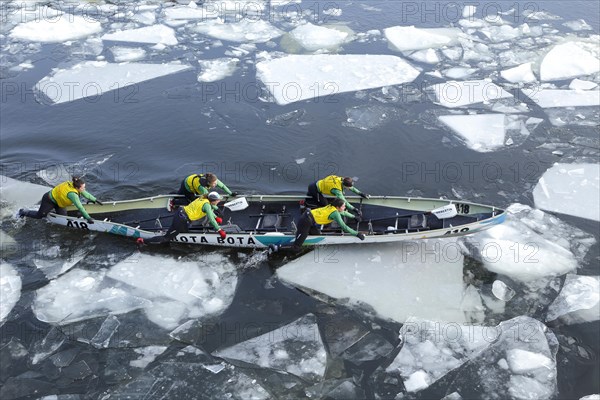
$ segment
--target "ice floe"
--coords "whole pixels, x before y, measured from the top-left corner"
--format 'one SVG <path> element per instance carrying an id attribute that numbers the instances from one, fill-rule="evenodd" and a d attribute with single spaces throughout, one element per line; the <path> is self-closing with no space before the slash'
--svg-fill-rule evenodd
<path id="1" fill-rule="evenodd" d="M 575 79 L 573 79 L 569 85 L 569 89 L 576 90 L 588 90 L 595 89 L 598 85 L 597 83 L 585 80 Z"/>
<path id="2" fill-rule="evenodd" d="M 28 206 L 32 206 L 40 201 L 43 195 L 51 189 L 50 187 L 21 181 L 2 175 L 0 175 L 0 199 L 2 203 L 2 207 L 0 210 L 0 217 L 5 218 L 14 215 L 18 209 Z"/>
<path id="3" fill-rule="evenodd" d="M 232 75 L 236 70 L 240 60 L 237 58 L 219 58 L 221 59 L 205 60 L 199 60 L 199 63 L 202 70 L 197 79 L 200 82 L 212 82 L 220 80 Z"/>
<path id="4" fill-rule="evenodd" d="M 473 115 L 445 115 L 437 117 L 443 124 L 447 126 L 464 140 L 466 145 L 471 149 L 480 152 L 486 152 L 493 151 L 515 142 L 514 138 L 519 137 L 528 136 L 529 132 L 526 126 L 525 117 L 516 115 L 492 114 L 477 114 Z"/>
<path id="5" fill-rule="evenodd" d="M 516 67 L 501 71 L 500 73 L 503 78 L 512 83 L 527 83 L 534 82 L 537 80 L 532 70 L 532 62 L 528 62 L 520 65 Z"/>
<path id="6" fill-rule="evenodd" d="M 480 318 L 481 299 L 477 293 L 467 290 L 463 281 L 463 264 L 464 258 L 456 242 L 447 240 L 430 240 L 389 245 L 371 245 L 367 251 L 359 246 L 340 250 L 335 248 L 324 251 L 332 251 L 328 257 L 322 253 L 308 254 L 285 265 L 277 270 L 277 277 L 294 285 L 338 299 L 349 299 L 352 304 L 366 304 L 374 309 L 379 316 L 403 322 L 410 316 L 447 321 L 464 322 Z"/>
<path id="7" fill-rule="evenodd" d="M 324 55 L 291 55 L 259 62 L 256 66 L 257 76 L 265 85 L 278 104 L 282 105 L 308 99 L 334 95 L 340 93 L 405 83 L 412 81 L 421 73 L 399 57 L 384 55 Z"/>
<path id="8" fill-rule="evenodd" d="M 11 264 L 4 262 L 0 262 L 0 326 L 3 325 L 7 317 L 21 296 L 21 292 L 22 284 L 20 276 Z"/>
<path id="9" fill-rule="evenodd" d="M 556 163 L 542 175 L 533 191 L 535 206 L 541 209 L 593 220 L 600 221 L 600 166 L 596 164 L 566 164 Z"/>
<path id="10" fill-rule="evenodd" d="M 523 93 L 530 98 L 532 102 L 543 108 L 569 107 L 586 106 L 600 106 L 600 91 L 596 90 L 565 90 L 557 89 L 537 88 L 535 89 L 523 89 Z"/>
<path id="11" fill-rule="evenodd" d="M 159 77 L 183 71 L 192 67 L 186 65 L 176 64 L 157 64 L 129 63 L 119 64 L 102 61 L 85 61 L 67 69 L 57 69 L 50 75 L 45 77 L 34 86 L 35 90 L 43 96 L 44 100 L 57 104 L 73 101 L 84 98 L 91 102 L 97 102 L 101 96 L 108 92 Z"/>
<path id="12" fill-rule="evenodd" d="M 16 26 L 10 33 L 11 38 L 35 42 L 62 42 L 79 39 L 100 32 L 102 29 L 100 22 L 92 20 L 88 17 L 84 17 L 65 13 L 61 13 L 49 18 L 38 18 L 32 21 L 22 23 Z"/>
<path id="13" fill-rule="evenodd" d="M 385 36 L 392 46 L 399 51 L 418 50 L 432 48 L 437 48 L 445 46 L 449 46 L 457 43 L 462 30 L 455 28 L 417 28 L 414 26 L 397 26 L 384 29 Z"/>
<path id="14" fill-rule="evenodd" d="M 138 61 L 142 59 L 146 56 L 146 52 L 143 48 L 138 48 L 120 47 L 116 46 L 109 49 L 113 55 L 114 61 L 118 63 L 127 62 Z"/>
<path id="15" fill-rule="evenodd" d="M 133 29 L 129 29 L 103 35 L 101 39 L 105 41 L 129 42 L 142 43 L 162 44 L 167 45 L 174 45 L 178 44 L 175 32 L 172 28 L 164 25 L 154 25 L 151 26 Z"/>
<path id="16" fill-rule="evenodd" d="M 249 340 L 215 352 L 214 356 L 223 358 L 232 362 L 239 361 L 257 366 L 286 372 L 300 377 L 309 381 L 318 381 L 322 379 L 325 372 L 327 357 L 316 320 L 315 315 L 309 314 L 293 322 L 280 328 Z"/>
<path id="17" fill-rule="evenodd" d="M 600 71 L 600 59 L 592 54 L 583 47 L 586 45 L 580 42 L 569 41 L 555 46 L 548 52 L 541 62 L 540 67 L 540 77 L 542 81 L 549 81 L 573 78 L 579 76 L 592 74 Z"/>
<path id="18" fill-rule="evenodd" d="M 306 23 L 299 26 L 289 32 L 289 35 L 305 49 L 308 51 L 313 51 L 331 49 L 335 49 L 348 40 L 349 36 L 349 33 L 337 29 L 324 26 L 316 26 L 310 23 Z"/>
<path id="19" fill-rule="evenodd" d="M 154 257 L 147 255 L 129 257 L 107 270 L 87 271 L 79 269 L 72 270 L 37 291 L 33 309 L 38 319 L 55 324 L 66 324 L 100 316 L 121 314 L 142 308 L 149 320 L 166 329 L 177 327 L 181 320 L 188 318 L 201 318 L 222 312 L 231 303 L 237 282 L 237 277 L 231 264 L 217 256 L 205 258 L 200 262 L 175 260 L 167 257 Z"/>
<path id="20" fill-rule="evenodd" d="M 210 7 L 198 7 L 195 2 L 191 2 L 187 5 L 184 5 L 171 7 L 164 10 L 165 18 L 168 20 L 194 20 L 198 19 L 205 20 L 211 18 L 216 18 L 220 15 L 218 9 L 212 5 L 212 3 Z"/>
<path id="21" fill-rule="evenodd" d="M 591 30 L 593 29 L 585 20 L 581 19 L 578 20 L 568 21 L 562 24 L 562 25 L 567 27 L 575 31 Z"/>
<path id="22" fill-rule="evenodd" d="M 449 108 L 454 108 L 472 104 L 485 103 L 490 103 L 505 98 L 513 98 L 511 94 L 489 80 L 474 80 L 470 81 L 449 81 L 428 87 L 427 90 L 432 93 L 435 98 L 436 103 Z"/>
<path id="23" fill-rule="evenodd" d="M 198 23 L 193 29 L 197 32 L 221 40 L 236 42 L 240 42 L 263 43 L 278 37 L 284 32 L 275 27 L 267 21 L 261 20 L 254 20 L 244 19 L 238 22 L 227 23 L 220 19 L 215 19 Z"/>
<path id="24" fill-rule="evenodd" d="M 552 321 L 558 319 L 562 322 L 568 324 L 574 324 L 600 320 L 600 276 L 581 276 L 568 274 L 559 295 L 549 307 L 546 317 L 546 321 Z"/>

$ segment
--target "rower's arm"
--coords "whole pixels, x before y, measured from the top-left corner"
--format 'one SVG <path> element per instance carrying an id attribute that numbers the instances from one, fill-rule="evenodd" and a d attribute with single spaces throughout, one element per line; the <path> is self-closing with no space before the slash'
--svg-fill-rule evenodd
<path id="1" fill-rule="evenodd" d="M 353 186 L 348 188 L 348 189 L 354 193 L 358 195 L 360 195 L 362 192 L 355 187 Z"/>
<path id="2" fill-rule="evenodd" d="M 343 191 L 341 191 L 337 189 L 332 189 L 331 192 L 334 196 L 341 199 L 345 202 L 347 209 L 351 210 L 351 211 L 355 209 L 355 207 L 347 201 L 343 194 Z"/>
<path id="3" fill-rule="evenodd" d="M 334 211 L 334 212 L 330 214 L 329 218 L 333 220 L 338 223 L 338 224 L 342 229 L 344 231 L 352 235 L 357 236 L 358 232 L 347 226 L 343 220 L 340 214 L 340 212 L 336 211 Z M 350 216 L 354 217 L 351 213 Z M 343 215 L 347 216 L 349 215 L 345 214 Z"/>
<path id="4" fill-rule="evenodd" d="M 83 197 L 93 202 L 95 202 L 98 200 L 93 195 L 86 191 L 84 191 L 80 193 Z"/>
<path id="5" fill-rule="evenodd" d="M 217 178 L 216 186 L 223 190 L 227 195 L 231 196 L 233 192 L 223 183 L 219 180 Z"/>
<path id="6" fill-rule="evenodd" d="M 77 209 L 79 210 L 85 219 L 91 219 L 91 218 L 83 206 L 80 200 L 78 195 L 73 192 L 69 192 L 67 196 L 72 202 Z"/>
<path id="7" fill-rule="evenodd" d="M 217 222 L 216 223 L 215 216 L 213 210 L 213 206 L 208 203 L 204 204 L 204 205 L 202 209 L 206 214 L 210 223 L 213 227 L 217 231 L 221 229 L 221 228 Z"/>

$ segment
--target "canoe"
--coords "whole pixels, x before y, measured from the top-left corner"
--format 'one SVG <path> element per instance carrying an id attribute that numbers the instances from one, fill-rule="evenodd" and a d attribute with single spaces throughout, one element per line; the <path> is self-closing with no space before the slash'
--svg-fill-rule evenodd
<path id="1" fill-rule="evenodd" d="M 391 196 L 373 196 L 368 199 L 356 197 L 346 197 L 350 202 L 362 211 L 362 222 L 347 218 L 347 226 L 365 233 L 366 239 L 362 242 L 333 224 L 323 226 L 319 235 L 310 235 L 305 242 L 306 246 L 370 243 L 380 243 L 467 235 L 489 228 L 504 221 L 506 211 L 496 207 L 456 200 L 399 197 Z M 301 195 L 249 195 L 244 197 L 248 205 L 245 209 L 234 211 L 220 203 L 219 212 L 223 220 L 222 227 L 227 233 L 227 237 L 222 240 L 207 221 L 194 221 L 187 233 L 180 234 L 172 241 L 188 244 L 244 248 L 264 248 L 272 244 L 286 244 L 293 241 L 298 219 L 305 210 L 301 202 L 305 197 Z M 161 195 L 139 199 L 105 202 L 102 206 L 95 204 L 86 205 L 86 209 L 96 223 L 88 224 L 74 207 L 69 206 L 67 216 L 50 213 L 47 218 L 51 223 L 85 231 L 104 232 L 134 238 L 148 238 L 163 234 L 170 226 L 175 211 L 169 209 L 171 200 L 180 201 L 182 197 L 175 195 Z M 430 212 L 449 206 L 455 209 L 454 217 L 440 218 Z"/>

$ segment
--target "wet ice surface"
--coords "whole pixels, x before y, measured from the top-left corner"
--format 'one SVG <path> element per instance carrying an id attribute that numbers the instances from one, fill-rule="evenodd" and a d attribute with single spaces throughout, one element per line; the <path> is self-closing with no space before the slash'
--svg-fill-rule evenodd
<path id="1" fill-rule="evenodd" d="M 100 22 L 80 16 L 65 13 L 45 7 L 43 7 L 32 13 L 34 16 L 34 20 L 17 25 L 10 33 L 11 37 L 17 39 L 36 42 L 62 42 L 79 39 L 102 31 Z M 48 16 L 40 19 L 40 15 Z"/>
<path id="2" fill-rule="evenodd" d="M 0 209 L 0 214 L 2 218 L 6 218 L 10 216 L 14 216 L 18 209 L 24 207 L 33 206 L 40 201 L 43 195 L 49 191 L 51 187 L 16 180 L 6 176 L 0 175 L 0 201 L 2 202 L 2 206 Z"/>
<path id="3" fill-rule="evenodd" d="M 21 296 L 21 289 L 22 285 L 20 276 L 14 268 L 10 264 L 2 262 L 0 265 L 0 326 L 4 323 L 7 317 Z"/>
<path id="4" fill-rule="evenodd" d="M 593 220 L 600 221 L 600 167 L 596 164 L 567 164 L 557 163 L 545 172 L 539 180 L 533 191 L 534 200 L 537 207 L 546 210 L 576 216 Z"/>
<path id="5" fill-rule="evenodd" d="M 564 284 L 558 296 L 548 309 L 547 321 L 552 321 L 558 319 L 567 324 L 583 323 L 600 319 L 600 277 L 596 276 L 580 276 L 569 274 L 566 277 Z"/>

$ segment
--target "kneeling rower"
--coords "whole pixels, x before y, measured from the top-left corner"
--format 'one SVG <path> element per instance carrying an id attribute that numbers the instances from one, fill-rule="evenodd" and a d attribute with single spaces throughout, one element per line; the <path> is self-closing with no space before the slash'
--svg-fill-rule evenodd
<path id="1" fill-rule="evenodd" d="M 222 239 L 225 239 L 226 233 L 219 225 L 223 220 L 219 217 L 215 217 L 214 210 L 217 210 L 217 205 L 222 197 L 216 192 L 210 192 L 206 198 L 198 198 L 186 206 L 180 208 L 176 211 L 171 225 L 166 234 L 162 236 L 156 236 L 148 239 L 138 238 L 136 243 L 141 244 L 151 243 L 154 244 L 163 244 L 169 242 L 173 239 L 180 233 L 185 233 L 189 231 L 189 225 L 194 221 L 207 217 L 210 223 L 219 234 Z"/>
<path id="2" fill-rule="evenodd" d="M 300 252 L 303 244 L 309 234 L 318 235 L 321 233 L 317 226 L 322 225 L 327 225 L 335 221 L 341 228 L 345 232 L 355 236 L 361 240 L 365 239 L 364 234 L 356 231 L 345 224 L 341 216 L 359 219 L 361 218 L 346 211 L 346 204 L 344 200 L 337 198 L 329 205 L 323 207 L 305 211 L 299 219 L 298 224 L 297 233 L 293 244 L 279 245 L 269 245 L 270 252 L 275 252 L 279 250 L 290 250 L 296 252 Z"/>

